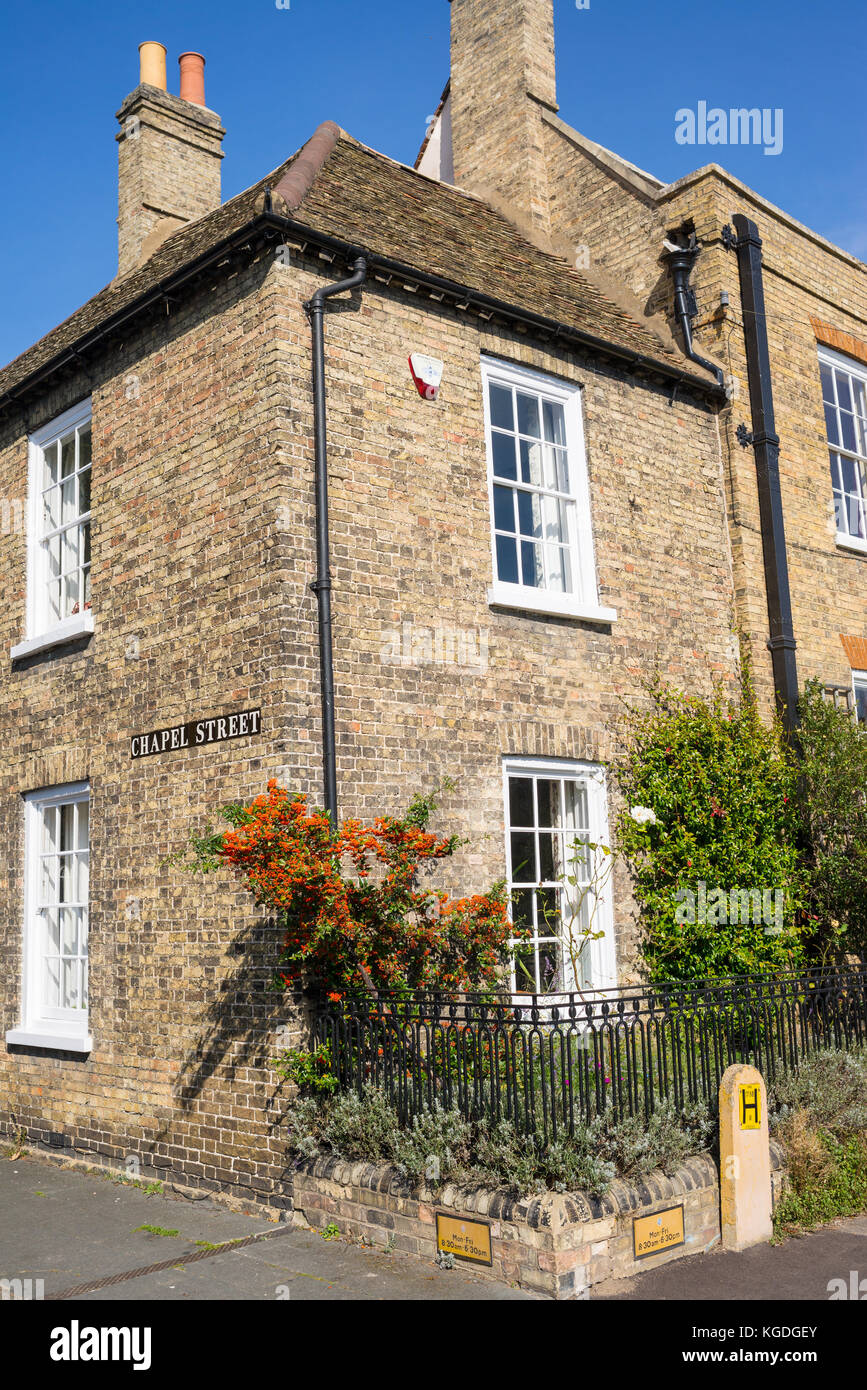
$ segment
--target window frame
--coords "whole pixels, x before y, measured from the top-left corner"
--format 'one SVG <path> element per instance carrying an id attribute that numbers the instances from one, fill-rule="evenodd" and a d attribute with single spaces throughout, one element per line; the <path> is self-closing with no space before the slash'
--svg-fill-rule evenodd
<path id="1" fill-rule="evenodd" d="M 821 367 L 824 366 L 844 372 L 862 382 L 867 390 L 867 364 L 838 352 L 820 343 L 818 347 L 818 359 L 820 370 L 820 390 L 827 451 L 829 455 L 828 466 L 830 472 L 830 453 L 860 461 L 867 478 L 867 452 L 863 455 L 833 444 L 828 435 L 825 408 L 824 392 L 821 385 Z M 860 537 L 852 535 L 847 531 L 840 531 L 837 525 L 840 519 L 837 513 L 836 497 L 832 478 L 832 501 L 835 511 L 835 542 L 838 548 L 861 554 L 867 554 L 867 535 Z M 864 500 L 865 504 L 865 521 L 867 521 L 867 486 L 865 486 Z"/>
<path id="2" fill-rule="evenodd" d="M 510 755 L 502 760 L 506 882 L 509 895 L 509 914 L 511 923 L 511 893 L 514 888 L 535 888 L 535 884 L 515 882 L 513 876 L 509 779 L 513 776 L 583 782 L 587 789 L 588 825 L 591 842 L 610 845 L 608 810 L 608 780 L 605 765 L 584 761 L 529 757 Z M 579 991 L 590 997 L 598 991 L 617 987 L 617 968 L 614 931 L 612 883 L 610 873 L 604 880 L 597 902 L 593 928 L 605 934 L 598 940 L 589 942 L 587 949 L 589 984 L 582 987 L 580 982 L 572 982 L 572 992 Z M 526 990 L 517 990 L 514 964 L 510 968 L 510 989 L 514 997 L 526 999 L 532 997 Z M 556 990 L 536 997 L 552 1001 L 565 997 L 566 991 Z M 596 851 L 597 867 L 603 858 L 601 851 Z"/>
<path id="3" fill-rule="evenodd" d="M 599 603 L 589 485 L 583 427 L 582 387 L 554 376 L 494 357 L 483 356 L 481 360 L 487 469 L 491 555 L 493 580 L 487 594 L 489 606 L 577 618 L 607 625 L 617 620 L 617 611 Z M 570 492 L 562 495 L 544 487 L 537 490 L 545 496 L 566 496 L 571 504 L 568 547 L 576 590 L 568 593 L 499 580 L 498 572 L 494 494 L 495 481 L 508 486 L 508 480 L 494 479 L 493 430 L 490 405 L 491 383 L 534 392 L 563 406 L 567 455 L 570 473 Z"/>
<path id="4" fill-rule="evenodd" d="M 89 397 L 32 433 L 28 439 L 28 513 L 25 638 L 11 649 L 11 660 L 18 660 L 50 648 L 64 644 L 94 632 L 93 608 L 85 609 L 56 623 L 50 623 L 46 613 L 47 579 L 42 548 L 41 504 L 42 494 L 42 473 L 45 448 L 70 431 L 92 421 L 92 403 Z M 91 511 L 78 517 L 76 525 L 92 518 L 92 496 L 91 492 Z M 94 455 L 91 442 L 91 460 Z"/>
<path id="5" fill-rule="evenodd" d="M 852 678 L 853 710 L 857 722 L 863 722 L 858 719 L 858 709 L 857 698 L 858 688 L 861 687 L 867 694 L 867 671 L 856 670 L 852 669 Z M 867 719 L 864 723 L 867 728 Z"/>
<path id="6" fill-rule="evenodd" d="M 30 792 L 24 795 L 24 886 L 20 1026 L 8 1030 L 5 1035 L 7 1044 L 85 1053 L 92 1051 L 92 1038 L 89 1031 L 89 1005 L 76 1009 L 46 1006 L 42 992 L 44 953 L 40 946 L 41 928 L 37 921 L 40 911 L 39 871 L 42 854 L 40 843 L 44 809 L 87 802 L 89 813 L 93 799 L 89 782 L 82 781 Z M 85 934 L 89 927 L 91 893 L 88 888 L 88 900 L 85 910 Z M 89 814 L 87 852 L 90 860 L 92 838 Z"/>

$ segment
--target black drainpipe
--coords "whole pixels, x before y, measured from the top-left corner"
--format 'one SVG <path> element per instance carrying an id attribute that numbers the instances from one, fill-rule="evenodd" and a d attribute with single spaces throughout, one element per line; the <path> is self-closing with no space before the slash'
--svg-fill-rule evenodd
<path id="1" fill-rule="evenodd" d="M 685 354 L 693 361 L 713 372 L 720 387 L 724 388 L 724 374 L 722 369 L 701 356 L 695 351 L 692 335 L 692 322 L 697 313 L 697 305 L 694 292 L 690 286 L 690 276 L 700 249 L 697 244 L 695 234 L 691 232 L 688 245 L 684 247 L 677 246 L 670 242 L 665 242 L 666 254 L 674 283 L 675 299 L 675 311 L 684 342 Z"/>
<path id="2" fill-rule="evenodd" d="M 324 320 L 326 301 L 333 296 L 361 287 L 367 278 L 368 261 L 363 254 L 354 260 L 353 276 L 318 289 L 304 307 L 312 326 L 313 348 L 313 375 L 317 562 L 317 577 L 310 587 L 316 593 L 318 605 L 325 809 L 329 812 L 333 826 L 337 826 L 337 785 L 331 597 L 329 522 L 328 511 L 327 422 L 325 373 Z"/>
<path id="3" fill-rule="evenodd" d="M 797 728 L 799 691 L 779 469 L 779 438 L 776 434 L 772 383 L 763 284 L 761 242 L 757 225 L 741 213 L 732 217 L 737 235 L 735 239 L 730 228 L 723 229 L 723 243 L 737 251 L 753 432 L 739 427 L 738 438 L 744 446 L 753 445 L 756 466 L 770 634 L 768 646 L 771 653 L 777 704 L 787 732 L 792 733 Z"/>

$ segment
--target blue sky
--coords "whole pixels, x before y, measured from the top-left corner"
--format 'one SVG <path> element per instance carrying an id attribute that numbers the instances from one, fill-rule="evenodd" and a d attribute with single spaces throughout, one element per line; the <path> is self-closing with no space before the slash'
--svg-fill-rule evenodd
<path id="1" fill-rule="evenodd" d="M 116 269 L 116 154 L 114 113 L 138 79 L 138 42 L 156 38 L 169 48 L 169 89 L 177 92 L 177 55 L 188 48 L 205 53 L 207 104 L 220 113 L 226 127 L 223 196 L 232 196 L 288 157 L 323 119 L 335 119 L 356 137 L 400 160 L 412 163 L 448 73 L 448 0 L 291 0 L 288 9 L 272 0 L 132 0 L 120 5 L 43 0 L 0 10 L 0 158 L 2 165 L 0 363 L 17 355 L 111 279 Z M 713 159 L 831 240 L 867 260 L 867 147 L 863 109 L 867 30 L 862 0 L 725 0 L 694 0 L 690 5 L 632 0 L 594 0 L 580 11 L 572 0 L 555 0 L 560 111 L 565 121 L 667 181 Z M 675 142 L 675 112 L 699 103 L 784 109 L 783 153 L 772 157 L 753 147 L 693 148 Z"/>

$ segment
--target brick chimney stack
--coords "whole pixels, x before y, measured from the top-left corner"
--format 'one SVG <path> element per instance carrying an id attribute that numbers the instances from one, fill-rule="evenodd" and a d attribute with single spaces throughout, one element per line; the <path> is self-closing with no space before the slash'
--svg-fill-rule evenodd
<path id="1" fill-rule="evenodd" d="M 514 210 L 517 217 L 546 234 L 550 231 L 549 194 L 542 111 L 557 112 L 553 0 L 451 0 L 451 60 L 450 107 L 455 184 Z"/>
<path id="2" fill-rule="evenodd" d="M 119 275 L 123 276 L 143 264 L 172 232 L 221 205 L 221 144 L 225 133 L 219 117 L 204 105 L 204 59 L 198 53 L 181 54 L 181 97 L 167 93 L 165 47 L 152 41 L 140 45 L 140 83 L 118 110 L 119 192 Z"/>

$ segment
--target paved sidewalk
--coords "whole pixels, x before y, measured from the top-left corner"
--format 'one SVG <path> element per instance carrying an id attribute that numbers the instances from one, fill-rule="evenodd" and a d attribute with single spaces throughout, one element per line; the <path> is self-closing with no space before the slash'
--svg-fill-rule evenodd
<path id="1" fill-rule="evenodd" d="M 168 1194 L 151 1194 L 75 1165 L 63 1166 L 35 1154 L 12 1160 L 0 1159 L 0 1279 L 42 1279 L 47 1300 L 63 1295 L 72 1302 L 221 1300 L 382 1301 L 500 1301 L 533 1299 L 532 1295 L 503 1287 L 461 1268 L 448 1271 L 401 1254 L 387 1254 L 280 1222 L 255 1209 L 234 1212 L 208 1197 L 196 1200 Z M 762 1245 L 737 1255 L 719 1250 L 675 1262 L 631 1279 L 594 1287 L 592 1301 L 709 1301 L 752 1300 L 828 1302 L 831 1279 L 867 1278 L 867 1217 L 860 1217 L 775 1246 Z M 146 1225 L 177 1234 L 159 1234 L 139 1229 Z M 233 1248 L 211 1249 L 225 1242 L 245 1242 Z"/>
<path id="2" fill-rule="evenodd" d="M 0 1161 L 0 1278 L 42 1279 L 46 1300 L 97 1282 L 118 1279 L 99 1288 L 71 1293 L 71 1301 L 202 1300 L 442 1300 L 478 1301 L 527 1300 L 530 1295 L 503 1287 L 460 1269 L 447 1270 L 396 1253 L 390 1255 L 268 1219 L 252 1207 L 249 1214 L 232 1211 L 209 1198 L 198 1200 L 146 1192 L 74 1165 L 63 1167 L 38 1155 Z M 240 1248 L 212 1252 L 207 1246 L 259 1237 Z M 178 1234 L 154 1234 L 136 1228 L 147 1225 Z M 158 1263 L 168 1267 L 142 1273 Z"/>
<path id="3" fill-rule="evenodd" d="M 867 1281 L 867 1216 L 835 1223 L 805 1236 L 789 1238 L 779 1245 L 762 1244 L 740 1253 L 722 1251 L 719 1247 L 707 1254 L 676 1261 L 634 1278 L 598 1286 L 593 1292 L 593 1300 L 706 1301 L 770 1300 L 775 1301 L 830 1301 L 829 1281 L 843 1278 L 849 1288 L 851 1271 L 859 1271 L 859 1278 Z"/>

